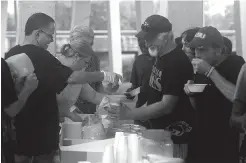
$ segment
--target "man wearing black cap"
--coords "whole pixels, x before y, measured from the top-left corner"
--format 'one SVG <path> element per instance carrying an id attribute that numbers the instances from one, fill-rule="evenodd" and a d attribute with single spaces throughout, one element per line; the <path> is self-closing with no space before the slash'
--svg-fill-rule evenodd
<path id="1" fill-rule="evenodd" d="M 136 36 L 145 38 L 150 55 L 156 58 L 156 60 L 153 66 L 147 90 L 147 106 L 143 106 L 139 108 L 128 108 L 127 106 L 121 109 L 120 118 L 123 119 L 148 120 L 151 124 L 148 128 L 159 129 L 166 129 L 171 131 L 173 140 L 175 144 L 183 144 L 187 143 L 189 133 L 191 129 L 192 118 L 191 114 L 192 110 L 188 98 L 183 91 L 183 87 L 187 80 L 191 79 L 193 75 L 192 66 L 188 58 L 180 48 L 177 48 L 172 31 L 172 24 L 165 17 L 158 15 L 149 16 L 142 25 L 142 30 Z M 181 158 L 186 156 L 177 156 Z"/>
<path id="2" fill-rule="evenodd" d="M 242 65 L 244 64 L 243 58 L 235 55 L 226 55 L 222 53 L 224 46 L 223 38 L 219 31 L 215 27 L 208 26 L 200 29 L 196 34 L 194 38 L 190 43 L 189 47 L 195 48 L 196 59 L 192 60 L 194 71 L 196 73 L 194 82 L 198 84 L 207 84 L 203 92 L 192 96 L 193 97 L 195 104 L 197 118 L 196 119 L 196 126 L 194 129 L 194 140 L 190 145 L 188 156 L 188 162 L 211 163 L 235 163 L 239 162 L 239 136 L 236 130 L 232 129 L 229 124 L 229 121 L 232 109 L 232 102 L 234 95 L 235 87 L 238 75 Z M 185 85 L 186 94 L 189 94 L 189 91 Z"/>

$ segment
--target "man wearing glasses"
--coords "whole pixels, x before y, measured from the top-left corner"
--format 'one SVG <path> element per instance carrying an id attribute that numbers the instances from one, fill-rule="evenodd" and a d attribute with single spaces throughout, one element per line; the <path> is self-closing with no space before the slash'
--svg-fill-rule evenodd
<path id="1" fill-rule="evenodd" d="M 83 68 L 79 60 L 73 68 L 70 68 L 63 65 L 50 53 L 46 50 L 51 42 L 53 42 L 53 35 L 55 31 L 55 22 L 51 17 L 43 13 L 35 13 L 27 20 L 25 28 L 25 39 L 22 45 L 18 45 L 10 49 L 6 56 L 7 58 L 13 56 L 23 53 L 29 57 L 32 63 L 39 82 L 37 89 L 31 94 L 22 110 L 15 116 L 16 140 L 16 162 L 22 163 L 31 161 L 41 163 L 52 163 L 55 152 L 58 148 L 59 142 L 59 114 L 56 96 L 58 94 L 69 84 L 82 84 L 90 82 L 106 81 L 117 85 L 121 76 L 114 73 L 106 72 L 91 72 L 77 71 Z"/>

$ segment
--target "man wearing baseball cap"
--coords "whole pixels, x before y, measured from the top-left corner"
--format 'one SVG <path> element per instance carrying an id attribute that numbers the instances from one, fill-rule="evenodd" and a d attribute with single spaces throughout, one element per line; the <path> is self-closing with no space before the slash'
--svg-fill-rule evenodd
<path id="1" fill-rule="evenodd" d="M 239 162 L 239 137 L 238 132 L 229 125 L 229 121 L 232 109 L 232 105 L 237 77 L 244 62 L 243 58 L 235 55 L 228 55 L 222 53 L 224 46 L 223 37 L 217 29 L 211 26 L 207 26 L 200 29 L 188 46 L 195 48 L 195 54 L 196 58 L 192 60 L 193 68 L 195 73 L 194 83 L 199 84 L 207 84 L 203 93 L 191 94 L 186 84 L 184 89 L 191 98 L 196 109 L 196 126 L 193 131 L 194 135 L 193 140 L 189 147 L 188 158 L 188 162 L 215 163 L 234 163 Z"/>
<path id="2" fill-rule="evenodd" d="M 181 49 L 176 47 L 172 30 L 172 25 L 167 18 L 159 15 L 152 15 L 146 19 L 141 28 L 142 30 L 135 36 L 142 37 L 146 40 L 146 44 L 150 55 L 155 57 L 155 62 L 152 68 L 149 83 L 145 89 L 147 97 L 147 104 L 138 108 L 130 108 L 126 105 L 121 109 L 120 118 L 124 119 L 143 120 L 148 121 L 148 128 L 169 130 L 172 134 L 172 138 L 174 143 L 174 157 L 178 157 L 185 158 L 185 150 L 191 129 L 192 119 L 194 117 L 191 113 L 193 112 L 188 98 L 183 91 L 183 87 L 187 80 L 191 79 L 193 75 L 193 71 L 191 63 L 189 59 Z"/>

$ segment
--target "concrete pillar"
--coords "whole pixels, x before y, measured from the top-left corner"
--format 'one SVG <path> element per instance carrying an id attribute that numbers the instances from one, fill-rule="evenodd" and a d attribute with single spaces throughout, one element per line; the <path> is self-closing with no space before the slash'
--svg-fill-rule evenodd
<path id="1" fill-rule="evenodd" d="M 158 14 L 163 16 L 167 18 L 168 18 L 168 1 L 170 0 L 160 0 L 160 9 Z"/>
<path id="2" fill-rule="evenodd" d="M 139 1 L 135 1 L 136 14 L 136 18 L 137 24 L 136 22 L 137 28 L 138 33 L 141 29 L 141 26 L 144 22 L 147 17 L 149 17 L 149 16 L 154 14 L 154 6 L 153 1 L 141 1 L 137 0 Z M 141 54 L 141 50 L 139 48 L 138 53 L 139 54 Z"/>
<path id="3" fill-rule="evenodd" d="M 122 75 L 122 58 L 121 39 L 121 34 L 120 21 L 120 17 L 119 0 L 112 0 L 108 1 L 108 33 L 109 59 L 109 64 L 110 71 L 112 71 Z"/>
<path id="4" fill-rule="evenodd" d="M 4 57 L 5 55 L 5 39 L 7 27 L 7 19 L 8 15 L 7 10 L 8 2 L 6 1 L 1 1 L 1 48 L 2 46 L 1 51 L 1 56 Z"/>
<path id="5" fill-rule="evenodd" d="M 22 44 L 24 39 L 24 31 L 26 22 L 29 17 L 33 14 L 38 12 L 42 12 L 50 16 L 54 19 L 55 19 L 55 6 L 56 2 L 54 1 L 18 1 L 17 10 L 18 11 L 17 18 L 17 36 L 16 41 L 17 39 L 17 44 Z M 55 40 L 54 38 L 54 42 L 50 44 L 48 50 L 53 54 L 55 54 L 56 50 L 55 45 Z M 55 36 L 54 37 L 55 39 Z"/>
<path id="6" fill-rule="evenodd" d="M 90 21 L 91 7 L 91 1 L 89 0 L 85 0 L 87 1 L 74 1 L 72 2 L 73 4 L 72 18 L 72 22 L 71 26 L 72 28 L 76 25 L 80 25 L 89 26 Z"/>
<path id="7" fill-rule="evenodd" d="M 173 29 L 175 37 L 180 36 L 181 33 L 188 28 L 199 26 L 203 26 L 203 1 L 201 0 L 197 1 L 169 1 L 168 4 L 168 18 L 171 22 L 173 26 Z"/>
<path id="8" fill-rule="evenodd" d="M 137 26 L 137 31 L 140 31 L 141 30 L 141 26 L 144 22 L 146 18 L 154 13 L 154 6 L 153 1 L 136 1 L 135 4 L 136 8 Z"/>
<path id="9" fill-rule="evenodd" d="M 234 16 L 236 36 L 236 50 L 238 55 L 242 56 L 246 61 L 246 19 L 246 1 L 242 0 L 241 1 L 235 0 L 234 3 Z"/>
<path id="10" fill-rule="evenodd" d="M 235 27 L 236 43 L 236 49 L 237 55 L 243 56 L 242 55 L 242 44 L 241 29 L 240 11 L 240 2 L 237 0 L 235 0 L 234 3 L 234 19 Z"/>
<path id="11" fill-rule="evenodd" d="M 241 29 L 242 45 L 242 55 L 246 61 L 246 2 L 245 0 L 241 0 L 240 3 L 240 15 L 241 25 Z"/>

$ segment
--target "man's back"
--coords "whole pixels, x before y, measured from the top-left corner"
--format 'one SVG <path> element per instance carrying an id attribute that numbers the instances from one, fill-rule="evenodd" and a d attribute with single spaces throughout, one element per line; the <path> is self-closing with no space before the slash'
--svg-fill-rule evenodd
<path id="1" fill-rule="evenodd" d="M 29 57 L 32 62 L 36 74 L 39 81 L 39 84 L 36 90 L 31 94 L 26 103 L 24 107 L 16 117 L 15 121 L 17 140 L 17 153 L 24 155 L 39 155 L 43 153 L 49 152 L 54 149 L 57 149 L 58 142 L 59 124 L 59 115 L 57 103 L 56 98 L 56 94 L 61 92 L 66 85 L 67 78 L 71 75 L 72 71 L 70 68 L 64 66 L 53 56 L 49 52 L 42 48 L 38 47 L 34 45 L 27 45 L 21 46 L 17 45 L 10 50 L 7 54 L 7 57 L 24 53 Z"/>

